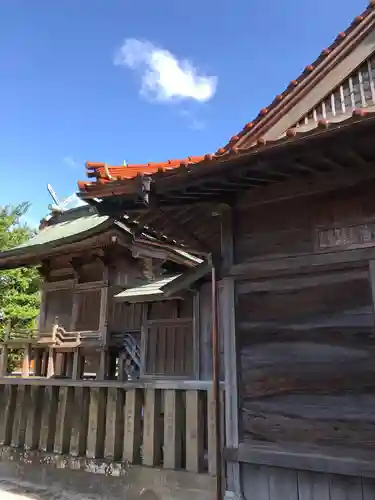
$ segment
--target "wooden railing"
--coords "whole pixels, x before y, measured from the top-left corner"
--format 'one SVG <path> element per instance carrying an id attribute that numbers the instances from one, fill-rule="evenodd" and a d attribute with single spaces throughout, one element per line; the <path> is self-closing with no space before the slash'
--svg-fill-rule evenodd
<path id="1" fill-rule="evenodd" d="M 207 382 L 175 381 L 112 382 L 60 380 L 56 379 L 18 379 L 2 378 L 0 382 L 0 445 L 30 450 L 82 457 L 173 469 L 182 469 L 193 472 L 208 472 L 216 475 L 216 456 L 215 411 L 211 388 L 212 384 Z"/>

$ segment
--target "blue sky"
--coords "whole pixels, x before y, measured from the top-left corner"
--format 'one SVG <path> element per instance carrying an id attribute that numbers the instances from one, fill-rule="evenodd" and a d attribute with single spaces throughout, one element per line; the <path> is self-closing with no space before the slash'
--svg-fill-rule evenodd
<path id="1" fill-rule="evenodd" d="M 45 213 L 50 202 L 45 185 L 50 182 L 61 199 L 76 191 L 76 180 L 85 178 L 84 161 L 89 160 L 114 164 L 158 161 L 213 152 L 235 134 L 280 92 L 366 7 L 366 0 L 290 0 L 283 2 L 276 0 L 136 0 L 0 0 L 0 163 L 2 174 L 0 185 L 0 205 L 29 200 L 32 204 L 29 220 L 36 221 Z"/>

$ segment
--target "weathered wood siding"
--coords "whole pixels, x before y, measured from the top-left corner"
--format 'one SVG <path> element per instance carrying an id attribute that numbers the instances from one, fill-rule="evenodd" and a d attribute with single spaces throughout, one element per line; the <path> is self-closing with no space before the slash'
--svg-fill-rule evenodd
<path id="1" fill-rule="evenodd" d="M 362 264 L 333 271 L 328 264 L 323 272 L 306 268 L 303 274 L 295 275 L 290 271 L 279 277 L 265 271 L 262 276 L 238 276 L 236 283 L 236 317 L 241 367 L 241 402 L 244 439 L 273 443 L 295 443 L 375 450 L 375 404 L 374 325 L 373 302 L 367 261 Z M 374 244 L 373 222 L 375 218 L 375 202 L 370 189 L 366 191 L 362 188 L 345 193 L 284 203 L 247 211 L 243 209 L 237 211 L 236 248 L 236 263 L 249 261 L 258 262 L 301 254 L 335 253 L 347 249 Z"/>
<path id="2" fill-rule="evenodd" d="M 73 299 L 74 294 L 72 289 L 65 289 L 63 290 L 52 290 L 46 292 L 45 307 L 45 317 L 44 324 L 40 326 L 43 330 L 50 331 L 57 317 L 58 318 L 59 324 L 69 331 L 70 327 L 71 317 L 72 313 Z"/>
<path id="3" fill-rule="evenodd" d="M 193 310 L 193 301 L 191 296 L 182 301 L 178 300 L 152 303 L 143 305 L 146 309 L 145 316 L 144 330 L 145 340 L 145 373 L 166 376 L 174 376 L 193 377 L 196 364 L 194 349 Z"/>
<path id="4" fill-rule="evenodd" d="M 375 199 L 373 195 L 373 190 L 365 187 L 360 187 L 331 194 L 277 203 L 269 205 L 250 208 L 246 209 L 246 196 L 244 196 L 235 212 L 236 224 L 235 249 L 235 262 L 239 263 L 253 259 L 262 259 L 319 252 L 324 250 L 341 249 L 369 243 L 375 243 L 374 231 L 375 211 Z M 348 165 L 351 159 L 347 159 Z"/>
<path id="5" fill-rule="evenodd" d="M 295 470 L 257 465 L 243 464 L 241 468 L 243 483 L 243 490 L 246 500 L 373 500 L 375 497 L 375 480 L 358 477 L 351 477 L 333 474 L 327 474 Z"/>

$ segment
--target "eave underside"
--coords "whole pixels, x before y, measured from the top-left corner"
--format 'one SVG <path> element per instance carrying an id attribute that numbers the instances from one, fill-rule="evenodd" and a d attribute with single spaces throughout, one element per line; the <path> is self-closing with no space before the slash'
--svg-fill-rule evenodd
<path id="1" fill-rule="evenodd" d="M 128 212 L 139 221 L 140 227 L 148 225 L 181 242 L 189 248 L 201 248 L 208 253 L 220 243 L 220 208 L 222 204 L 235 205 L 260 206 L 288 199 L 304 196 L 308 196 L 353 186 L 358 184 L 375 181 L 375 149 L 373 142 L 375 127 L 375 120 L 373 116 L 367 119 L 329 130 L 322 130 L 312 135 L 278 143 L 257 153 L 240 155 L 228 161 L 203 170 L 195 169 L 166 177 L 162 174 L 154 176 L 146 199 L 142 190 L 122 195 L 103 197 L 98 209 L 103 213 L 117 214 Z M 135 185 L 140 185 L 139 179 Z"/>

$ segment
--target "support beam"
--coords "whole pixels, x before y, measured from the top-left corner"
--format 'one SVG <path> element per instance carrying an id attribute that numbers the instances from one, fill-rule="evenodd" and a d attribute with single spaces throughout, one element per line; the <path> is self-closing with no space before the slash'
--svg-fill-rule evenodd
<path id="1" fill-rule="evenodd" d="M 239 404 L 238 375 L 240 371 L 238 366 L 235 321 L 235 282 L 233 278 L 229 277 L 221 280 L 219 284 L 219 324 L 221 328 L 220 336 L 223 342 L 224 360 L 225 402 L 225 438 L 226 446 L 237 447 L 239 443 Z M 233 209 L 227 206 L 222 213 L 221 220 L 221 243 L 222 267 L 222 275 L 226 275 L 228 270 L 232 267 L 234 256 L 234 224 Z M 240 467 L 238 463 L 230 462 L 226 462 L 226 476 L 227 482 L 225 496 L 225 500 L 234 499 L 238 500 L 243 498 L 241 488 Z"/>

